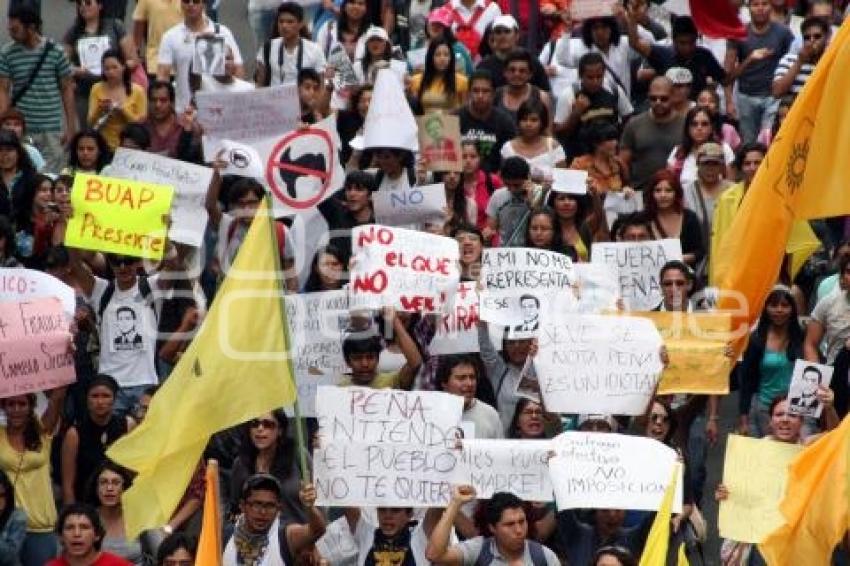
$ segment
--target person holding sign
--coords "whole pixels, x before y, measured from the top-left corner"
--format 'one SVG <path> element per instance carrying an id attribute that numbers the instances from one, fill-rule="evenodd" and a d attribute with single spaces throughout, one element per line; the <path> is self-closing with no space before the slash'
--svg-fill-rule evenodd
<path id="1" fill-rule="evenodd" d="M 341 193 L 327 199 L 317 205 L 317 209 L 324 218 L 332 235 L 329 244 L 336 246 L 345 253 L 348 258 L 351 254 L 351 230 L 357 226 L 375 223 L 373 207 L 371 197 L 372 193 L 376 188 L 374 176 L 367 171 L 351 170 L 346 176 Z"/>
<path id="2" fill-rule="evenodd" d="M 308 522 L 304 524 L 293 522 L 283 522 L 279 516 L 281 497 L 281 487 L 275 478 L 266 474 L 256 474 L 247 479 L 242 487 L 240 503 L 241 514 L 237 521 L 234 533 L 225 546 L 221 564 L 225 566 L 235 566 L 239 564 L 252 564 L 260 566 L 276 566 L 296 563 L 296 557 L 305 549 L 316 542 L 325 532 L 326 525 L 324 516 L 315 506 L 317 494 L 315 486 L 311 484 L 304 484 L 299 493 L 302 504 L 308 511 Z"/>
<path id="3" fill-rule="evenodd" d="M 470 566 L 478 564 L 519 564 L 538 566 L 560 566 L 560 562 L 553 551 L 537 542 L 528 538 L 528 524 L 522 500 L 512 494 L 504 492 L 497 492 L 485 503 L 486 507 L 485 515 L 489 536 L 477 536 L 450 547 L 449 543 L 452 527 L 463 505 L 475 499 L 476 493 L 472 486 L 463 485 L 453 487 L 452 499 L 434 528 L 426 550 L 426 559 L 447 566 Z M 579 561 L 570 564 L 585 564 Z"/>
<path id="4" fill-rule="evenodd" d="M 590 261 L 590 249 L 593 242 L 598 241 L 605 241 L 610 239 L 601 204 L 595 194 L 587 193 L 580 195 L 553 191 L 550 195 L 547 204 L 555 213 L 560 230 L 561 239 L 566 253 L 573 261 L 586 262 Z"/>
<path id="5" fill-rule="evenodd" d="M 479 385 L 478 363 L 474 356 L 468 355 L 450 355 L 441 357 L 437 368 L 436 377 L 440 390 L 463 397 L 464 401 L 463 421 L 473 425 L 472 430 L 476 439 L 496 439 L 504 437 L 504 430 L 498 412 L 491 406 L 479 400 L 476 396 Z"/>
<path id="6" fill-rule="evenodd" d="M 507 247 L 524 245 L 523 238 L 527 216 L 532 207 L 536 190 L 530 179 L 530 167 L 526 160 L 517 156 L 505 158 L 499 173 L 505 186 L 494 192 L 487 206 L 487 226 L 484 232 L 485 239 L 499 245 Z"/>
<path id="7" fill-rule="evenodd" d="M 488 322 L 478 321 L 478 333 L 480 354 L 486 370 L 488 378 L 495 392 L 499 414 L 504 428 L 507 429 L 515 412 L 516 406 L 520 398 L 516 392 L 518 385 L 522 379 L 528 358 L 536 354 L 536 345 L 533 339 L 526 337 L 516 339 L 508 337 L 508 329 L 505 330 L 503 341 L 503 352 L 497 352 L 491 342 Z"/>
<path id="8" fill-rule="evenodd" d="M 388 388 L 410 390 L 417 370 L 422 363 L 422 357 L 416 343 L 410 335 L 401 319 L 393 310 L 388 308 L 385 312 L 385 320 L 390 320 L 395 341 L 405 359 L 405 363 L 398 372 L 378 373 L 378 363 L 384 347 L 383 341 L 371 324 L 364 330 L 353 330 L 343 340 L 342 348 L 345 361 L 352 373 L 344 379 L 341 385 L 354 385 L 382 389 Z"/>

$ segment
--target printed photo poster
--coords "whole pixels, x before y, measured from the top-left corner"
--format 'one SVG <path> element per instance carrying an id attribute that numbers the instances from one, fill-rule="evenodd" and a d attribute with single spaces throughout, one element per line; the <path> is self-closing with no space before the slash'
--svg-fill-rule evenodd
<path id="1" fill-rule="evenodd" d="M 350 303 L 351 308 L 366 308 L 377 309 L 388 305 L 405 312 L 435 313 L 442 312 L 460 280 L 458 243 L 454 239 L 411 230 L 372 224 L 357 227 L 352 230 L 353 264 L 351 268 Z"/>
<path id="2" fill-rule="evenodd" d="M 93 36 L 81 38 L 77 41 L 77 52 L 81 66 L 93 75 L 100 76 L 102 73 L 102 56 L 110 47 L 110 40 L 108 36 Z"/>
<path id="3" fill-rule="evenodd" d="M 225 44 L 224 37 L 220 36 L 200 35 L 195 40 L 192 64 L 192 72 L 196 74 L 202 75 L 225 76 Z"/>
<path id="4" fill-rule="evenodd" d="M 658 510 L 678 459 L 676 451 L 651 438 L 611 433 L 569 431 L 556 436 L 551 442 L 551 448 L 555 453 L 548 463 L 558 509 L 627 509 L 653 511 Z M 673 512 L 680 513 L 682 506 L 682 474 L 678 479 L 674 497 Z"/>
<path id="5" fill-rule="evenodd" d="M 661 303 L 660 271 L 664 264 L 671 260 L 682 260 L 681 244 L 679 239 L 666 239 L 642 242 L 616 242 L 594 243 L 591 249 L 591 262 L 605 264 L 613 267 L 617 273 L 620 294 L 628 311 L 651 311 Z"/>
<path id="6" fill-rule="evenodd" d="M 573 297 L 573 286 L 575 282 L 574 267 L 570 258 L 563 254 L 531 248 L 490 248 L 483 251 L 480 278 L 482 289 L 479 293 L 481 319 L 510 328 L 512 337 L 519 339 L 533 337 L 539 329 L 541 312 L 545 310 L 555 295 L 568 299 Z"/>
<path id="7" fill-rule="evenodd" d="M 544 403 L 550 411 L 571 414 L 593 413 L 634 416 L 643 414 L 649 400 L 654 393 L 663 368 L 660 358 L 661 338 L 653 323 L 648 319 L 623 316 L 590 315 L 547 311 L 538 334 L 538 355 L 533 359 Z"/>
<path id="8" fill-rule="evenodd" d="M 316 417 L 315 404 L 317 388 L 322 385 L 338 385 L 349 370 L 342 353 L 342 345 L 346 332 L 350 325 L 350 317 L 348 307 L 348 293 L 343 290 L 288 295 L 285 298 L 287 315 L 289 323 L 289 335 L 292 354 L 291 363 L 295 376 L 301 415 L 307 417 Z"/>
<path id="9" fill-rule="evenodd" d="M 807 417 L 819 418 L 824 407 L 817 397 L 818 387 L 829 387 L 832 379 L 834 368 L 830 366 L 813 363 L 798 358 L 795 363 L 792 379 L 789 389 L 788 399 L 789 409 L 791 413 Z"/>
<path id="10" fill-rule="evenodd" d="M 417 118 L 420 153 L 425 162 L 426 169 L 430 171 L 445 172 L 461 172 L 462 166 L 459 117 L 441 112 L 433 112 Z"/>

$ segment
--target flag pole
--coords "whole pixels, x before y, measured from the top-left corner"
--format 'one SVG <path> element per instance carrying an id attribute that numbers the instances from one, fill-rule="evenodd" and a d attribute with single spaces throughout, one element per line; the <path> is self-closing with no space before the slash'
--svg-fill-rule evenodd
<path id="1" fill-rule="evenodd" d="M 294 397 L 293 406 L 295 425 L 295 438 L 302 481 L 306 483 L 310 481 L 306 453 L 306 446 L 304 426 L 300 408 L 296 386 L 294 382 L 295 378 L 292 370 L 290 354 L 291 350 L 291 342 L 289 332 L 289 322 L 285 300 L 285 280 L 280 256 L 281 244 L 278 239 L 278 235 L 270 196 L 266 194 L 264 201 L 263 213 L 269 215 L 270 219 L 269 223 L 272 241 L 275 245 L 275 272 L 274 277 L 278 280 L 279 290 L 278 304 L 282 315 L 285 342 L 289 350 L 286 354 L 285 365 L 287 369 L 288 379 L 292 379 L 296 393 Z"/>

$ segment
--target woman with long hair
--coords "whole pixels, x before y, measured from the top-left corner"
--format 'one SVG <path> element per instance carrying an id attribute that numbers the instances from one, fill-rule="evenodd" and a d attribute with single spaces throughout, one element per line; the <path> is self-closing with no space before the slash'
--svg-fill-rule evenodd
<path id="1" fill-rule="evenodd" d="M 552 169 L 566 167 L 566 158 L 563 147 L 556 139 L 546 134 L 550 118 L 548 108 L 538 100 L 527 100 L 519 106 L 517 113 L 518 136 L 503 145 L 501 151 L 502 158 L 506 159 L 513 156 L 520 156 L 530 165 L 532 178 L 538 182 L 551 175 Z"/>
<path id="2" fill-rule="evenodd" d="M 32 185 L 36 172 L 27 152 L 17 135 L 13 131 L 0 130 L 0 215 L 12 218 L 21 210 L 26 211 L 26 206 L 22 201 L 28 188 Z"/>
<path id="3" fill-rule="evenodd" d="M 803 357 L 804 330 L 799 321 L 795 300 L 790 288 L 776 285 L 766 298 L 765 305 L 755 329 L 752 333 L 740 367 L 739 420 L 739 433 L 759 437 L 767 435 L 770 419 L 768 409 L 771 402 L 778 396 L 787 395 L 791 380 L 795 360 Z"/>
<path id="4" fill-rule="evenodd" d="M 54 534 L 57 516 L 51 478 L 50 460 L 52 440 L 58 428 L 65 396 L 66 388 L 62 387 L 49 392 L 48 406 L 40 418 L 36 413 L 36 394 L 17 395 L 0 400 L 0 408 L 5 413 L 6 425 L 0 427 L 0 469 L 8 475 L 15 487 L 15 505 L 27 515 L 26 537 L 20 554 L 21 563 L 25 565 L 42 564 L 56 555 L 57 540 Z"/>
<path id="5" fill-rule="evenodd" d="M 535 210 L 531 211 L 526 226 L 525 242 L 527 247 L 560 253 L 570 255 L 571 248 L 567 248 L 564 244 L 562 238 L 562 230 L 557 216 L 554 211 L 548 208 L 540 208 Z M 576 260 L 576 257 L 571 256 L 571 259 Z"/>
<path id="6" fill-rule="evenodd" d="M 650 192 L 645 197 L 645 214 L 651 223 L 654 239 L 661 239 L 670 238 L 679 239 L 681 243 L 683 261 L 693 267 L 702 259 L 705 253 L 705 244 L 703 240 L 699 220 L 695 213 L 684 206 L 684 192 L 675 175 L 667 169 L 661 169 L 653 175 Z"/>
<path id="7" fill-rule="evenodd" d="M 101 545 L 102 549 L 130 561 L 136 566 L 145 566 L 148 562 L 143 553 L 141 544 L 138 539 L 132 540 L 127 540 L 122 504 L 122 495 L 130 487 L 131 477 L 127 470 L 106 459 L 95 471 L 91 477 L 88 488 L 88 502 L 95 507 L 104 527 L 104 535 Z"/>
<path id="8" fill-rule="evenodd" d="M 147 95 L 143 88 L 130 81 L 130 70 L 120 50 L 110 49 L 102 55 L 102 80 L 91 87 L 88 110 L 88 124 L 102 134 L 110 150 L 114 151 L 119 145 L 121 132 L 127 124 L 143 122 L 147 115 Z"/>
<path id="9" fill-rule="evenodd" d="M 580 169 L 588 172 L 589 188 L 604 201 L 606 194 L 610 192 L 622 192 L 631 198 L 634 192 L 627 184 L 627 170 L 623 165 L 618 155 L 619 135 L 616 127 L 609 123 L 597 121 L 589 127 L 587 136 L 591 149 L 590 153 L 578 156 L 571 161 L 570 169 Z"/>
<path id="10" fill-rule="evenodd" d="M 15 498 L 15 487 L 6 473 L 0 469 L 0 566 L 16 566 L 20 564 L 19 557 L 25 538 L 27 518 L 25 513 L 20 509 L 16 507 Z"/>
<path id="11" fill-rule="evenodd" d="M 444 5 L 431 11 L 429 15 L 425 29 L 426 38 L 429 43 L 438 39 L 446 39 L 451 46 L 455 58 L 457 71 L 461 73 L 468 78 L 472 75 L 475 67 L 472 57 L 468 49 L 462 42 L 458 41 L 453 30 L 454 20 L 453 11 L 448 5 Z M 415 70 L 416 66 L 409 55 L 408 59 Z"/>
<path id="12" fill-rule="evenodd" d="M 336 290 L 341 289 L 346 280 L 346 274 L 347 258 L 345 252 L 332 243 L 319 249 L 314 255 L 309 276 L 304 288 L 305 293 Z"/>
<path id="13" fill-rule="evenodd" d="M 671 151 L 667 164 L 683 185 L 693 182 L 697 177 L 697 168 L 696 153 L 701 145 L 708 142 L 714 142 L 722 145 L 726 167 L 724 173 L 726 178 L 732 178 L 733 174 L 731 165 L 736 157 L 731 147 L 722 140 L 721 126 L 718 117 L 712 114 L 708 108 L 697 106 L 688 111 L 685 118 L 682 142 Z"/>
<path id="14" fill-rule="evenodd" d="M 300 459 L 294 442 L 288 435 L 288 420 L 284 411 L 280 409 L 260 416 L 242 425 L 239 455 L 233 465 L 230 483 L 230 511 L 233 516 L 238 514 L 240 497 L 245 480 L 256 473 L 266 473 L 275 477 L 282 485 L 281 519 L 302 523 L 306 522 L 307 514 L 299 499 L 301 471 L 299 467 Z"/>
<path id="15" fill-rule="evenodd" d="M 487 226 L 487 219 L 486 210 L 491 196 L 495 190 L 504 185 L 497 174 L 485 171 L 481 166 L 481 154 L 477 143 L 473 140 L 463 140 L 461 144 L 462 166 L 462 182 L 463 190 L 455 198 L 463 198 L 465 202 L 464 209 L 464 222 L 474 226 L 483 231 Z"/>
<path id="16" fill-rule="evenodd" d="M 111 162 L 112 156 L 106 141 L 100 133 L 93 129 L 83 129 L 72 138 L 68 148 L 68 167 L 61 173 L 72 175 L 79 172 L 97 174 L 107 165 Z"/>
<path id="17" fill-rule="evenodd" d="M 468 80 L 462 73 L 456 72 L 455 67 L 456 63 L 451 44 L 447 38 L 439 38 L 431 41 L 428 46 L 426 55 L 424 71 L 416 74 L 411 78 L 409 91 L 414 101 L 414 106 L 423 114 L 439 111 L 451 112 L 462 106 L 466 98 L 468 89 Z"/>
<path id="18" fill-rule="evenodd" d="M 53 202 L 54 183 L 51 177 L 39 173 L 33 179 L 33 183 L 27 190 L 22 199 L 23 207 L 16 216 L 15 223 L 16 232 L 15 239 L 16 255 L 25 266 L 32 269 L 41 269 L 43 256 L 49 247 L 59 242 L 63 235 L 57 229 L 56 225 L 60 217 L 58 206 Z"/>
<path id="19" fill-rule="evenodd" d="M 561 233 L 560 238 L 569 255 L 579 262 L 586 262 L 590 260 L 590 250 L 593 243 L 599 241 L 607 241 L 609 237 L 605 225 L 601 204 L 593 193 L 579 195 L 552 191 L 549 196 L 547 204 L 554 212 L 559 224 Z M 594 222 L 593 210 L 596 210 L 602 222 Z"/>
<path id="20" fill-rule="evenodd" d="M 537 440 L 549 438 L 551 436 L 547 430 L 546 424 L 547 420 L 558 419 L 555 415 L 547 414 L 542 404 L 527 397 L 521 397 L 517 403 L 507 431 L 506 437 L 512 439 L 532 439 Z"/>
<path id="21" fill-rule="evenodd" d="M 707 87 L 698 93 L 696 101 L 697 106 L 708 108 L 712 115 L 720 124 L 721 140 L 732 148 L 733 152 L 743 142 L 735 126 L 726 115 L 721 112 L 721 100 L 718 91 L 712 87 Z"/>

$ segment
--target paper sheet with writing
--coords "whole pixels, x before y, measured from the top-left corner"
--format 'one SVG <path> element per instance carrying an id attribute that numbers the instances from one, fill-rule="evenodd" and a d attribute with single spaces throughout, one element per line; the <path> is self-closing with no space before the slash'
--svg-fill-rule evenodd
<path id="1" fill-rule="evenodd" d="M 552 448 L 556 455 L 549 460 L 549 468 L 557 505 L 559 510 L 576 508 L 658 510 L 677 461 L 676 451 L 651 438 L 609 433 L 593 433 L 572 431 L 560 434 L 552 440 Z M 680 476 L 676 489 L 673 511 L 680 512 L 682 505 L 682 480 Z"/>
<path id="2" fill-rule="evenodd" d="M 663 340 L 669 357 L 669 363 L 662 375 L 658 390 L 659 394 L 687 393 L 700 394 L 727 394 L 729 390 L 729 376 L 732 366 L 732 360 L 727 355 L 727 348 L 731 340 L 732 316 L 728 313 L 641 312 L 639 316 L 653 321 Z"/>
<path id="3" fill-rule="evenodd" d="M 553 497 L 553 490 L 549 475 L 548 464 L 550 445 L 549 440 L 493 440 L 473 439 L 463 441 L 463 457 L 469 469 L 469 483 L 475 487 L 478 498 L 485 499 L 491 497 L 494 492 L 510 492 L 527 501 L 551 502 Z"/>
<path id="4" fill-rule="evenodd" d="M 785 522 L 778 507 L 784 495 L 787 476 L 787 467 L 797 454 L 802 451 L 802 446 L 763 439 L 756 439 L 730 434 L 727 444 L 723 475 L 723 482 L 729 491 L 729 498 L 719 504 L 719 530 L 722 537 L 740 542 L 759 543 L 769 534 Z"/>
<path id="5" fill-rule="evenodd" d="M 681 244 L 678 238 L 640 242 L 615 242 L 593 243 L 591 250 L 591 263 L 602 263 L 612 266 L 617 272 L 621 296 L 628 310 L 641 311 L 648 311 L 658 306 L 662 299 L 659 277 L 660 271 L 664 264 L 671 260 L 682 260 Z"/>

